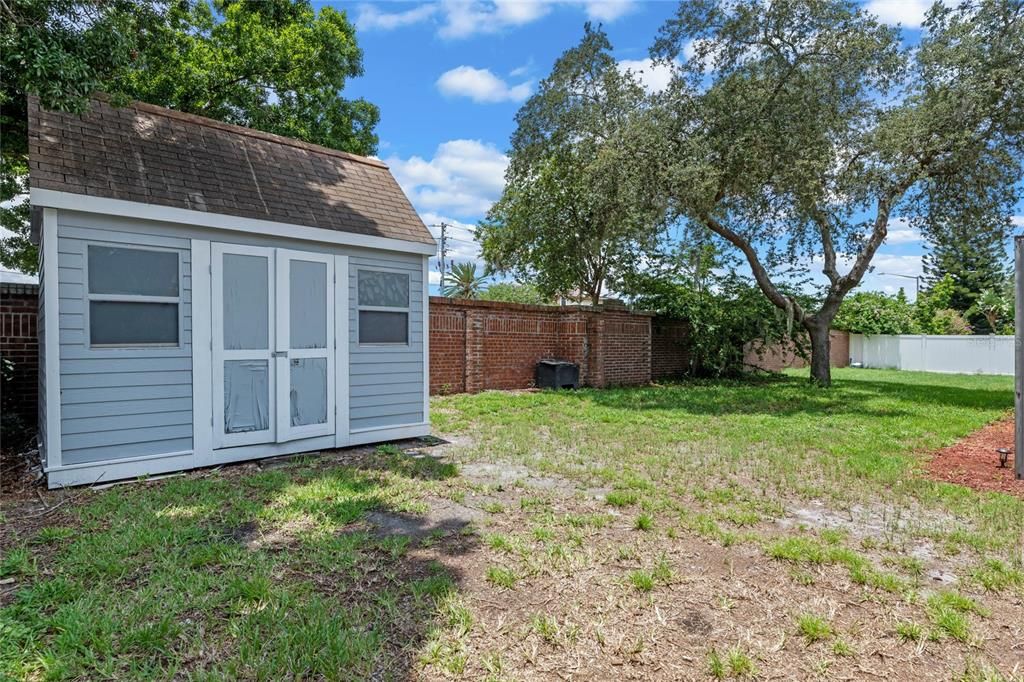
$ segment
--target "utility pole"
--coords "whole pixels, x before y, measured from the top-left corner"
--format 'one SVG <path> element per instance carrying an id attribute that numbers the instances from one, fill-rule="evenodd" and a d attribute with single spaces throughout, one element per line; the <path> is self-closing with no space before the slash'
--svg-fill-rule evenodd
<path id="1" fill-rule="evenodd" d="M 439 294 L 443 295 L 445 276 L 447 250 L 447 230 L 449 225 L 444 221 L 432 226 L 440 228 L 440 239 L 439 248 L 440 252 L 438 261 L 440 276 Z"/>

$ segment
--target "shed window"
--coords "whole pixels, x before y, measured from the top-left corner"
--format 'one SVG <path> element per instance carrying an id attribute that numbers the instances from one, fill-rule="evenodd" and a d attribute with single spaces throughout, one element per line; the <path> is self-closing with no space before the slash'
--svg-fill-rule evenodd
<path id="1" fill-rule="evenodd" d="M 95 245 L 89 245 L 87 258 L 88 280 L 89 331 L 90 345 L 103 347 L 156 345 L 163 346 L 177 346 L 179 341 L 180 273 L 178 252 Z"/>
<path id="2" fill-rule="evenodd" d="M 357 306 L 358 310 L 358 336 L 360 344 L 408 344 L 409 333 L 410 279 L 408 274 L 389 271 L 358 270 Z"/>

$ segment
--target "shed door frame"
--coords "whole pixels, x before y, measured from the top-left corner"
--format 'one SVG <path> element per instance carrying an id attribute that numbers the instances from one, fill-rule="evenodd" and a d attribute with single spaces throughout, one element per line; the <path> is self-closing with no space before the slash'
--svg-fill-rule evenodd
<path id="1" fill-rule="evenodd" d="M 276 310 L 275 357 L 277 380 L 276 396 L 277 426 L 277 443 L 309 437 L 335 434 L 336 409 L 335 366 L 338 345 L 335 327 L 335 278 L 334 257 L 328 254 L 282 249 L 276 249 Z M 291 301 L 292 268 L 294 263 L 306 263 L 323 264 L 325 269 L 325 313 L 324 328 L 325 346 L 321 348 L 297 348 L 292 341 L 292 325 L 293 321 Z M 292 404 L 290 379 L 293 360 L 324 360 L 326 389 L 325 422 L 313 424 L 292 426 Z"/>
<path id="2" fill-rule="evenodd" d="M 349 414 L 350 308 L 349 255 L 334 255 L 334 328 L 337 347 L 334 360 L 334 434 L 286 442 L 271 442 L 226 448 L 215 445 L 214 382 L 203 379 L 214 375 L 213 350 L 213 246 L 220 243 L 204 239 L 192 239 L 193 279 L 193 342 L 192 346 L 193 370 L 193 466 L 210 466 L 245 459 L 282 455 L 313 449 L 348 446 L 352 441 Z M 232 247 L 244 245 L 226 244 Z"/>

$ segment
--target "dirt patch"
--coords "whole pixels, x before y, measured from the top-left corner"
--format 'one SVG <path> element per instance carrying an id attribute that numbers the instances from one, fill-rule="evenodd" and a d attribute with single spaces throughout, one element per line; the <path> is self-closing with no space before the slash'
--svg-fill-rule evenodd
<path id="1" fill-rule="evenodd" d="M 1014 421 L 1011 417 L 986 426 L 952 445 L 934 452 L 927 465 L 927 475 L 932 479 L 966 486 L 979 491 L 998 491 L 1024 498 L 1024 480 L 1016 479 L 1013 471 L 1014 451 Z M 1008 450 L 1006 467 L 1000 467 L 1000 448 Z"/>
<path id="2" fill-rule="evenodd" d="M 430 498 L 426 501 L 430 508 L 425 516 L 393 512 L 372 511 L 365 514 L 365 520 L 371 527 L 374 534 L 381 537 L 392 536 L 405 536 L 418 540 L 434 534 L 444 535 L 460 532 L 472 523 L 480 520 L 485 516 L 482 512 L 448 500 L 437 498 Z"/>

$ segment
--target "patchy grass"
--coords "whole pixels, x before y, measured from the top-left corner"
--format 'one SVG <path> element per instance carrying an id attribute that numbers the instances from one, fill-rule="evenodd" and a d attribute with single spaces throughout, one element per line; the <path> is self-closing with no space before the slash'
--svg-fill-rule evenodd
<path id="1" fill-rule="evenodd" d="M 1000 493 L 983 494 L 919 477 L 921 455 L 1006 414 L 1013 400 L 1009 378 L 839 370 L 832 390 L 818 390 L 798 375 L 619 389 L 444 396 L 432 402 L 435 429 L 453 442 L 413 458 L 390 446 L 342 462 L 308 457 L 263 470 L 241 467 L 86 494 L 35 528 L 5 507 L 0 588 L 0 675 L 20 679 L 547 679 L 568 671 L 576 678 L 856 679 L 867 675 L 900 679 L 1013 679 L 1020 611 L 1024 501 Z M 378 535 L 369 521 L 381 514 L 422 523 L 415 535 Z M 432 527 L 437 510 L 472 512 L 472 526 Z M 477 463 L 502 475 L 469 474 Z"/>

